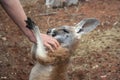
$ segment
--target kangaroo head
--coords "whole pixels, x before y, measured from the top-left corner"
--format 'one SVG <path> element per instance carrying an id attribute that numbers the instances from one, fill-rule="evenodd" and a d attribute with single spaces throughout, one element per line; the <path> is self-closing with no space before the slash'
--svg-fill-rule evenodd
<path id="1" fill-rule="evenodd" d="M 64 47 L 70 47 L 73 43 L 79 39 L 80 39 L 81 35 L 84 34 L 88 33 L 93 30 L 99 25 L 99 21 L 97 19 L 93 18 L 86 18 L 88 19 L 84 19 L 77 24 L 78 25 L 72 26 L 63 26 L 56 28 L 49 29 L 47 32 L 47 34 L 55 38 L 60 42 L 58 43 L 62 43 L 60 44 Z"/>

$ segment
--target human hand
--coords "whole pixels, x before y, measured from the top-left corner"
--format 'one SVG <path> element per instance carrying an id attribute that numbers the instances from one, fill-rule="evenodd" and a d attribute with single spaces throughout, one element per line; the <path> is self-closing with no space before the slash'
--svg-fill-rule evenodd
<path id="1" fill-rule="evenodd" d="M 60 45 L 58 41 L 54 38 L 45 34 L 42 34 L 41 32 L 41 36 L 44 46 L 51 50 L 53 53 L 54 51 L 54 49 L 58 49 L 58 48 Z"/>
<path id="2" fill-rule="evenodd" d="M 54 38 L 45 34 L 42 34 L 41 32 L 41 36 L 43 43 L 44 46 L 53 52 L 54 52 L 54 49 L 57 49 L 60 45 L 58 41 Z M 27 28 L 23 28 L 25 29 L 22 29 L 23 33 L 27 36 L 30 41 L 34 43 L 37 43 L 37 41 L 35 37 L 35 36 L 32 31 Z"/>

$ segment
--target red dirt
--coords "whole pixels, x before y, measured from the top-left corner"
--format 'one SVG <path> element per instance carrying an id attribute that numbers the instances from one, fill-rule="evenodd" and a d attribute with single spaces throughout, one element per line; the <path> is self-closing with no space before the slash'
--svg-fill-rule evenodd
<path id="1" fill-rule="evenodd" d="M 25 9 L 26 14 L 30 17 L 36 22 L 37 25 L 40 26 L 40 29 L 42 30 L 42 32 L 45 32 L 48 28 L 61 26 L 61 25 L 73 25 L 83 19 L 83 18 L 95 17 L 95 18 L 98 18 L 100 20 L 101 24 L 98 29 L 100 29 L 100 30 L 105 30 L 110 28 L 112 28 L 113 24 L 115 24 L 117 20 L 117 21 L 120 20 L 120 0 L 90 0 L 86 2 L 81 3 L 81 4 L 75 7 L 75 6 L 70 7 L 66 9 L 60 8 L 60 9 L 56 9 L 52 11 L 56 11 L 58 13 L 54 15 L 42 16 L 40 14 L 45 12 L 45 7 L 43 6 L 43 1 L 39 1 L 36 4 L 32 5 L 29 6 L 29 5 L 23 8 Z M 19 29 L 18 27 L 16 27 L 16 26 L 6 14 L 3 9 L 0 7 L 0 80 L 28 80 L 30 71 L 34 64 L 33 60 L 30 59 L 29 54 L 30 54 L 31 43 L 28 40 Z M 86 57 L 83 58 L 78 56 L 74 60 L 72 60 L 72 64 L 74 64 L 74 66 L 76 66 L 81 64 L 87 64 L 87 63 L 90 64 L 91 66 L 88 67 L 88 69 L 85 70 L 77 69 L 75 71 L 70 71 L 71 69 L 68 71 L 69 74 L 71 79 L 71 80 L 119 80 L 120 79 L 120 59 L 115 59 L 116 57 L 109 57 L 109 54 L 106 52 L 105 51 L 102 51 L 103 55 L 100 55 L 100 53 L 99 53 L 97 55 L 93 53 L 92 55 L 86 55 Z M 85 58 L 89 58 L 90 56 L 92 56 L 94 59 L 93 61 L 88 61 Z M 99 63 L 102 63 L 101 67 L 98 67 L 99 65 L 95 65 Z M 92 67 L 92 65 L 94 65 L 94 69 L 89 68 L 89 67 Z M 107 66 L 111 66 L 108 69 Z M 109 65 L 107 63 L 110 63 L 111 65 Z M 109 74 L 109 73 L 112 73 L 112 75 Z M 103 59 L 105 59 L 105 63 Z M 100 61 L 103 60 L 102 62 Z M 119 57 L 120 55 L 118 55 Z M 103 59 L 101 57 L 103 57 Z M 119 47 L 120 47 L 120 44 Z"/>

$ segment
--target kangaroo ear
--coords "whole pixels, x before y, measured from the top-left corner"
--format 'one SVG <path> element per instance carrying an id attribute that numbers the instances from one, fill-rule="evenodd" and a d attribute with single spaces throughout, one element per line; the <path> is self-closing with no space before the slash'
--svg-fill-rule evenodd
<path id="1" fill-rule="evenodd" d="M 76 33 L 81 34 L 85 34 L 95 29 L 100 23 L 97 19 L 93 18 L 85 18 L 87 19 L 82 19 L 84 20 L 80 21 L 80 23 L 79 23 L 75 26 L 76 28 L 75 29 Z"/>

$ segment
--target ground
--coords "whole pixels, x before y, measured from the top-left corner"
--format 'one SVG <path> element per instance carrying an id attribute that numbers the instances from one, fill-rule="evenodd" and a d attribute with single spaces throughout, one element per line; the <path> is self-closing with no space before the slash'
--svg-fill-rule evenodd
<path id="1" fill-rule="evenodd" d="M 89 34 L 82 36 L 79 47 L 77 48 L 71 58 L 71 63 L 68 70 L 68 73 L 71 80 L 120 80 L 120 0 L 87 0 L 87 2 L 83 2 L 77 6 L 71 6 L 73 7 L 54 9 L 53 11 L 57 14 L 53 14 L 44 16 L 45 11 L 44 0 L 40 0 L 35 3 L 30 5 L 24 6 L 24 9 L 27 15 L 27 16 L 31 17 L 40 28 L 40 29 L 44 34 L 48 28 L 61 26 L 62 25 L 74 25 L 84 18 L 89 18 L 93 17 L 98 19 L 100 21 L 100 25 L 98 26 L 96 30 L 95 30 Z M 30 71 L 34 64 L 34 62 L 30 57 L 29 55 L 32 44 L 24 35 L 20 30 L 12 21 L 7 15 L 4 10 L 0 7 L 0 59 L 0 80 L 28 80 Z"/>

